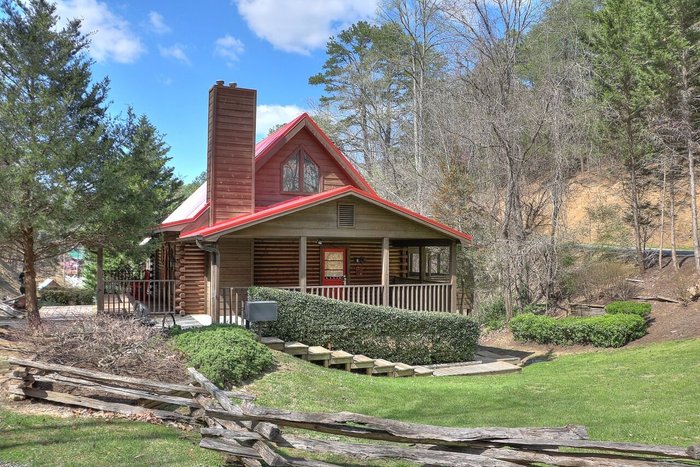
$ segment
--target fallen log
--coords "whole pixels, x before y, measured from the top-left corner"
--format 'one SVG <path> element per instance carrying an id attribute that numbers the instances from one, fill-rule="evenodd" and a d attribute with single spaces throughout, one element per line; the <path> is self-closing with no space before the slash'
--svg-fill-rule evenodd
<path id="1" fill-rule="evenodd" d="M 118 375 L 68 366 L 13 358 L 7 359 L 10 364 L 22 367 L 31 368 L 85 378 L 110 384 L 117 382 L 126 384 L 141 388 L 146 388 L 153 391 L 161 393 L 181 392 L 198 393 L 205 393 L 205 389 L 198 387 L 172 383 L 167 383 L 139 378 Z"/>
<path id="2" fill-rule="evenodd" d="M 120 403 L 107 402 L 96 399 L 51 391 L 31 388 L 13 388 L 8 390 L 11 394 L 25 395 L 23 396 L 55 402 L 109 412 L 119 413 L 125 415 L 151 415 L 159 419 L 166 421 L 174 421 L 191 424 L 194 424 L 194 420 L 190 417 L 174 412 L 159 410 L 152 410 L 137 406 Z"/>
<path id="3" fill-rule="evenodd" d="M 658 295 L 656 296 L 642 296 L 634 297 L 635 300 L 648 301 L 656 301 L 672 303 L 678 304 L 682 303 L 681 301 L 667 297 Z"/>
<path id="4" fill-rule="evenodd" d="M 214 410 L 205 410 L 209 417 L 238 421 L 243 420 L 267 422 L 304 429 L 361 438 L 400 442 L 445 445 L 461 445 L 469 443 L 499 439 L 521 439 L 566 440 L 585 439 L 587 435 L 585 428 L 580 426 L 570 426 L 558 428 L 459 428 L 443 427 L 395 421 L 347 412 L 335 413 L 298 413 L 255 406 L 251 404 L 244 404 L 238 407 L 237 412 Z"/>

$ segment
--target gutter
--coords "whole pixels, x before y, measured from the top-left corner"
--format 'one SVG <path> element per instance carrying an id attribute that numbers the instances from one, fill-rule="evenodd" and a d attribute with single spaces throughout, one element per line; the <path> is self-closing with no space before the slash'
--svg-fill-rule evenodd
<path id="1" fill-rule="evenodd" d="M 211 253 L 211 273 L 210 277 L 211 281 L 211 295 L 210 299 L 211 307 L 210 314 L 213 323 L 218 323 L 219 319 L 219 300 L 218 300 L 220 260 L 220 252 L 217 243 L 209 242 L 205 242 L 200 238 L 196 238 L 195 241 L 197 247 L 202 250 Z"/>

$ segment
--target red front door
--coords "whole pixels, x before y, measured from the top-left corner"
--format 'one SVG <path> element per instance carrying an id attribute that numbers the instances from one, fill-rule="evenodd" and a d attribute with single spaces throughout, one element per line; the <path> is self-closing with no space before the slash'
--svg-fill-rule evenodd
<path id="1" fill-rule="evenodd" d="M 346 250 L 339 248 L 323 248 L 321 251 L 321 286 L 332 286 L 345 285 L 347 271 Z M 337 298 L 337 294 L 331 294 L 331 298 Z"/>

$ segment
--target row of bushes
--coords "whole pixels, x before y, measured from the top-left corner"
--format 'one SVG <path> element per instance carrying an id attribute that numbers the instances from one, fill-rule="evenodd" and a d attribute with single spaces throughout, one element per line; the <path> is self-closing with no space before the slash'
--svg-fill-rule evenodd
<path id="1" fill-rule="evenodd" d="M 53 288 L 40 291 L 41 298 L 44 303 L 52 305 L 89 305 L 94 303 L 95 297 L 95 291 L 87 288 Z"/>
<path id="2" fill-rule="evenodd" d="M 598 347 L 620 347 L 631 341 L 638 339 L 646 334 L 647 322 L 643 317 L 637 314 L 608 314 L 600 316 L 585 318 L 579 318 L 573 317 L 558 319 L 548 316 L 525 313 L 512 318 L 510 325 L 515 339 L 521 342 L 532 341 L 542 344 L 570 345 L 577 344 L 591 344 Z"/>
<path id="3" fill-rule="evenodd" d="M 614 301 L 605 306 L 606 313 L 611 314 L 633 314 L 638 315 L 644 318 L 648 317 L 651 311 L 651 304 L 642 302 L 620 301 Z"/>
<path id="4" fill-rule="evenodd" d="M 273 359 L 272 354 L 266 346 L 258 342 L 254 334 L 239 326 L 227 325 L 213 325 L 184 331 L 179 328 L 171 329 L 172 341 L 175 347 L 186 354 L 190 365 L 195 367 L 214 383 L 221 387 L 230 387 L 258 375 L 273 365 Z"/>
<path id="5" fill-rule="evenodd" d="M 472 359 L 479 336 L 479 325 L 462 315 L 434 312 L 415 312 L 386 307 L 372 306 L 339 301 L 317 296 L 268 288 L 253 287 L 249 291 L 250 296 L 258 300 L 273 300 L 278 302 L 279 312 L 277 321 L 263 325 L 261 329 L 264 333 L 288 341 L 299 341 L 309 345 L 319 345 L 334 349 L 341 349 L 348 352 L 410 364 L 424 364 L 466 361 Z"/>

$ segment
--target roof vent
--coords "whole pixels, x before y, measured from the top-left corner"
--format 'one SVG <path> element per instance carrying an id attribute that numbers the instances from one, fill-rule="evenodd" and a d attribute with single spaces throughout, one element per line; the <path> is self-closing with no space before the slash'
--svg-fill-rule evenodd
<path id="1" fill-rule="evenodd" d="M 352 204 L 338 204 L 338 227 L 355 227 L 355 206 Z"/>

